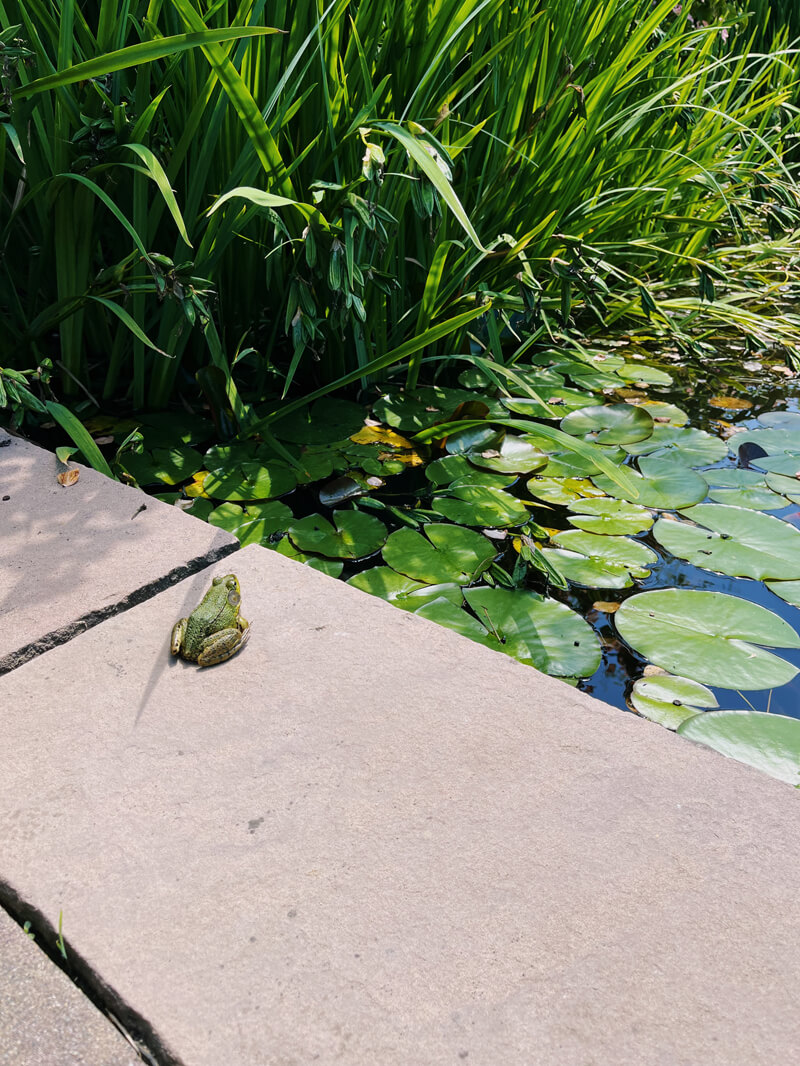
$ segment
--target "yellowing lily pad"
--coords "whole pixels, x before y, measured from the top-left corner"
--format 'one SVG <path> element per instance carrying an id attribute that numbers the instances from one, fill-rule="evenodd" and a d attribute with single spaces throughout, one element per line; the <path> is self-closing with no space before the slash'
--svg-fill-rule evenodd
<path id="1" fill-rule="evenodd" d="M 340 511 L 333 512 L 334 525 L 320 515 L 313 515 L 295 522 L 288 529 L 290 540 L 299 551 L 317 553 L 328 557 L 354 559 L 370 555 L 383 546 L 387 537 L 386 527 L 379 519 L 359 511 Z"/>
<path id="2" fill-rule="evenodd" d="M 442 524 L 430 524 L 425 527 L 424 534 L 408 528 L 399 530 L 390 535 L 383 549 L 383 559 L 390 567 L 412 579 L 430 584 L 453 583 L 465 585 L 471 582 L 490 565 L 497 551 L 490 540 L 476 532 L 456 525 Z"/>
<path id="3" fill-rule="evenodd" d="M 755 690 L 776 687 L 793 680 L 799 669 L 759 645 L 800 649 L 800 638 L 791 626 L 776 614 L 752 602 L 734 596 L 699 590 L 667 589 L 637 594 L 627 599 L 614 617 L 617 628 L 624 640 L 649 661 L 671 672 L 702 683 L 733 690 Z"/>

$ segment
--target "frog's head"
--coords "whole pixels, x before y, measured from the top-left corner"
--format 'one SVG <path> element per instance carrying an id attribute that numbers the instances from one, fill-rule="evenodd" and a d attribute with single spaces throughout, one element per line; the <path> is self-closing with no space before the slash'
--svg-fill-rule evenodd
<path id="1" fill-rule="evenodd" d="M 238 578 L 233 574 L 215 577 L 212 582 L 212 587 L 217 586 L 222 586 L 222 589 L 227 590 L 226 600 L 231 607 L 238 607 L 241 600 L 240 588 Z"/>

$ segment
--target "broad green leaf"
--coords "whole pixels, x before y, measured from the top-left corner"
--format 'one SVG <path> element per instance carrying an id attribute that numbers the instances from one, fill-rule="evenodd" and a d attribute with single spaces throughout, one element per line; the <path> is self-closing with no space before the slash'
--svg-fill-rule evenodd
<path id="1" fill-rule="evenodd" d="M 702 430 L 667 424 L 655 424 L 651 437 L 641 442 L 624 445 L 625 450 L 630 454 L 636 456 L 650 455 L 656 458 L 675 460 L 689 467 L 702 466 L 717 462 L 727 456 L 726 444 L 718 438 Z"/>
<path id="2" fill-rule="evenodd" d="M 454 454 L 444 456 L 427 465 L 425 472 L 426 478 L 437 486 L 454 483 L 459 484 L 480 484 L 503 489 L 513 484 L 516 479 L 516 475 L 500 474 L 475 468 L 465 455 Z"/>
<path id="3" fill-rule="evenodd" d="M 521 437 L 507 434 L 495 449 L 490 446 L 482 449 L 470 450 L 466 453 L 469 460 L 476 466 L 503 473 L 529 473 L 545 465 L 548 459 L 546 454 Z"/>
<path id="4" fill-rule="evenodd" d="M 675 510 L 699 503 L 707 494 L 707 482 L 697 473 L 681 464 L 650 456 L 644 456 L 639 461 L 641 473 L 630 471 L 638 490 L 637 502 L 646 507 L 668 510 Z M 593 478 L 595 484 L 607 494 L 629 500 L 634 497 L 615 484 L 605 474 Z"/>
<path id="5" fill-rule="evenodd" d="M 641 577 L 646 576 L 648 569 L 658 561 L 658 555 L 643 542 L 623 536 L 614 536 L 602 535 L 579 530 L 567 530 L 552 536 L 553 542 L 562 548 L 626 567 L 634 572 L 634 576 Z"/>
<path id="6" fill-rule="evenodd" d="M 526 486 L 528 493 L 534 497 L 552 505 L 565 506 L 586 497 L 603 496 L 602 490 L 598 489 L 589 479 L 566 477 L 559 478 L 535 476 L 527 481 Z"/>
<path id="7" fill-rule="evenodd" d="M 774 511 L 786 506 L 787 500 L 764 484 L 764 487 L 722 488 L 709 490 L 709 498 L 716 503 L 760 511 Z"/>
<path id="8" fill-rule="evenodd" d="M 279 554 L 334 578 L 338 578 L 342 573 L 344 566 L 343 560 L 338 559 L 324 558 L 320 556 L 310 555 L 299 551 L 287 536 L 282 539 L 274 549 Z"/>
<path id="9" fill-rule="evenodd" d="M 700 567 L 733 576 L 767 579 L 794 580 L 800 578 L 800 530 L 777 518 L 743 508 L 714 504 L 703 504 L 683 511 L 683 516 L 690 521 L 668 521 L 661 518 L 654 527 L 654 534 L 658 542 L 671 553 Z"/>
<path id="10" fill-rule="evenodd" d="M 546 599 L 530 591 L 480 587 L 465 590 L 465 597 L 479 621 L 498 641 L 496 647 L 505 653 L 552 676 L 587 677 L 594 673 L 601 661 L 600 641 L 589 625 L 580 616 L 565 605 L 553 599 Z"/>
<path id="11" fill-rule="evenodd" d="M 468 585 L 490 565 L 497 551 L 490 540 L 475 531 L 449 524 L 430 524 L 425 527 L 424 534 L 410 529 L 401 529 L 391 534 L 383 548 L 383 560 L 393 569 L 413 579 L 431 584 L 453 583 Z"/>
<path id="12" fill-rule="evenodd" d="M 279 440 L 310 445 L 327 444 L 345 440 L 363 428 L 364 412 L 361 406 L 350 401 L 331 397 L 325 397 L 312 404 L 275 421 L 271 424 L 270 429 Z"/>
<path id="13" fill-rule="evenodd" d="M 112 480 L 115 479 L 109 465 L 85 427 L 69 409 L 53 401 L 45 401 L 45 405 L 48 411 L 55 420 L 69 436 L 73 442 L 80 450 L 89 465 Z"/>
<path id="14" fill-rule="evenodd" d="M 473 616 L 444 596 L 439 596 L 416 609 L 414 613 L 455 631 L 461 635 L 486 646 L 498 649 L 498 643 Z"/>
<path id="15" fill-rule="evenodd" d="M 319 515 L 313 515 L 294 522 L 288 530 L 291 541 L 299 551 L 318 553 L 328 557 L 346 559 L 362 558 L 372 554 L 382 547 L 386 540 L 387 532 L 385 525 L 377 518 L 359 511 L 340 511 L 333 512 L 333 524 Z"/>
<path id="16" fill-rule="evenodd" d="M 464 599 L 460 585 L 453 583 L 430 584 L 412 579 L 387 566 L 377 566 L 354 575 L 347 583 L 361 590 L 385 600 L 404 610 L 414 611 L 431 600 L 444 597 L 460 608 Z"/>
<path id="17" fill-rule="evenodd" d="M 501 402 L 505 408 L 515 413 L 525 415 L 533 419 L 544 419 L 561 418 L 565 413 L 585 407 L 593 405 L 595 398 L 593 394 L 559 386 L 540 386 L 536 390 L 541 400 L 525 397 L 502 397 Z"/>
<path id="18" fill-rule="evenodd" d="M 712 748 L 725 756 L 749 765 L 777 779 L 796 786 L 800 783 L 800 720 L 791 717 L 762 712 L 722 710 L 708 712 L 689 720 L 679 727 L 678 731 L 682 736 Z"/>
<path id="19" fill-rule="evenodd" d="M 766 581 L 766 587 L 776 595 L 790 604 L 800 608 L 800 580 L 786 581 L 776 581 Z"/>
<path id="20" fill-rule="evenodd" d="M 294 472 L 288 467 L 278 462 L 267 463 L 256 460 L 235 461 L 226 471 L 210 471 L 204 481 L 203 486 L 206 494 L 216 499 L 238 501 L 263 500 L 280 496 L 294 489 L 297 482 Z"/>
<path id="21" fill-rule="evenodd" d="M 635 534 L 650 529 L 653 523 L 653 515 L 645 508 L 623 501 L 605 497 L 598 499 L 580 499 L 568 505 L 568 509 L 573 513 L 569 520 L 571 525 L 588 532 L 612 535 L 624 535 Z"/>
<path id="22" fill-rule="evenodd" d="M 586 407 L 573 411 L 562 420 L 560 428 L 570 434 L 598 444 L 609 445 L 627 444 L 644 440 L 652 435 L 654 428 L 653 420 L 645 408 L 622 403 L 618 404 Z"/>
<path id="23" fill-rule="evenodd" d="M 668 385 L 672 384 L 673 380 L 670 374 L 657 368 L 643 364 L 629 363 L 617 369 L 616 374 L 624 381 L 629 382 L 649 384 Z"/>
<path id="24" fill-rule="evenodd" d="M 207 521 L 211 524 L 224 529 L 236 536 L 242 546 L 253 544 L 269 545 L 270 538 L 277 532 L 285 532 L 293 521 L 292 511 L 286 506 L 276 500 L 261 504 L 248 504 L 246 512 L 238 505 L 227 502 L 216 507 L 208 516 Z"/>
<path id="25" fill-rule="evenodd" d="M 782 493 L 790 501 L 796 504 L 800 504 L 800 480 L 796 477 L 771 472 L 766 474 L 766 483 L 769 489 L 776 493 Z M 777 496 L 779 502 L 766 509 L 774 509 L 785 505 L 785 500 Z"/>
<path id="26" fill-rule="evenodd" d="M 675 730 L 685 721 L 706 709 L 718 707 L 718 702 L 712 691 L 700 683 L 690 679 L 665 673 L 638 679 L 634 684 L 630 699 L 631 704 L 643 716 L 667 728 Z"/>
<path id="27" fill-rule="evenodd" d="M 448 496 L 435 497 L 431 504 L 431 509 L 454 522 L 467 526 L 502 527 L 520 525 L 529 519 L 528 509 L 515 497 L 503 490 L 481 485 L 464 485 L 462 486 L 450 486 Z"/>
<path id="28" fill-rule="evenodd" d="M 605 589 L 620 589 L 630 587 L 633 583 L 631 572 L 623 565 L 595 557 L 590 557 L 560 548 L 542 548 L 542 554 L 547 562 L 556 568 L 570 583 L 588 588 Z"/>
<path id="29" fill-rule="evenodd" d="M 627 599 L 613 617 L 622 638 L 649 661 L 675 674 L 721 688 L 747 690 L 773 688 L 791 681 L 798 674 L 798 668 L 758 645 L 800 648 L 800 638 L 791 626 L 777 615 L 749 601 L 720 593 L 697 590 L 669 589 L 638 594 Z"/>
<path id="30" fill-rule="evenodd" d="M 735 456 L 744 443 L 758 444 L 769 455 L 775 455 L 783 453 L 800 453 L 800 428 L 785 425 L 771 428 L 756 429 L 735 434 L 728 439 L 728 447 Z"/>
<path id="31" fill-rule="evenodd" d="M 119 464 L 141 485 L 147 485 L 159 481 L 172 485 L 176 485 L 190 478 L 203 467 L 204 461 L 200 453 L 190 447 L 178 447 L 169 449 L 157 448 L 150 453 L 125 452 Z"/>

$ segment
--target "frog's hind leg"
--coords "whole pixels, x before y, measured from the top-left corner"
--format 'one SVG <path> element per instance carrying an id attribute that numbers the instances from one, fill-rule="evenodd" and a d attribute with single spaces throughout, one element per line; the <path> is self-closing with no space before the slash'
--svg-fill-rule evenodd
<path id="1" fill-rule="evenodd" d="M 226 628 L 214 634 L 206 639 L 197 660 L 199 666 L 204 667 L 217 664 L 231 658 L 247 641 L 249 637 L 249 626 L 243 632 L 238 628 Z M 245 620 L 237 619 L 237 626 Z"/>

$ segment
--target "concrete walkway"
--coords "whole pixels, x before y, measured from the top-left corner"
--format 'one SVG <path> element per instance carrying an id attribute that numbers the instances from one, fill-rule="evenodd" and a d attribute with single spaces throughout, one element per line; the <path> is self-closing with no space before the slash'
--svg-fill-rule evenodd
<path id="1" fill-rule="evenodd" d="M 0 899 L 17 918 L 55 927 L 60 911 L 69 957 L 100 1000 L 163 1062 L 197 1066 L 468 1064 L 475 1066 L 743 1066 L 792 1061 L 800 1044 L 800 903 L 800 793 L 451 633 L 257 546 L 173 584 L 170 576 L 222 547 L 208 526 L 84 471 L 77 486 L 48 496 L 53 458 L 15 441 L 21 470 L 11 522 L 0 508 L 4 552 L 0 594 L 6 660 L 32 644 L 30 624 L 15 631 L 15 612 L 29 609 L 21 589 L 36 597 L 41 633 L 61 633 L 102 599 L 95 582 L 116 582 L 124 608 L 135 589 L 150 588 L 149 597 L 0 677 Z M 172 622 L 196 605 L 215 574 L 237 573 L 253 635 L 241 655 L 208 671 L 170 659 L 167 649 Z M 125 558 L 85 537 L 86 525 L 120 495 L 153 508 L 161 526 L 128 542 Z M 38 492 L 72 510 L 27 574 L 5 562 L 24 559 L 41 518 L 30 505 Z M 0 497 L 7 494 L 7 451 L 0 450 Z M 52 581 L 52 565 L 75 579 Z"/>

